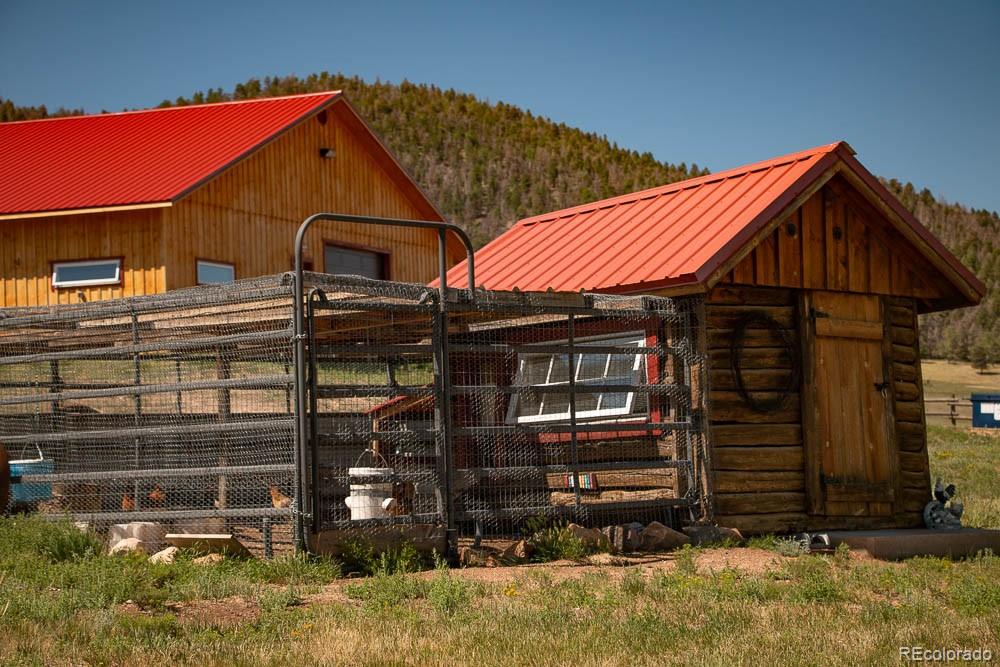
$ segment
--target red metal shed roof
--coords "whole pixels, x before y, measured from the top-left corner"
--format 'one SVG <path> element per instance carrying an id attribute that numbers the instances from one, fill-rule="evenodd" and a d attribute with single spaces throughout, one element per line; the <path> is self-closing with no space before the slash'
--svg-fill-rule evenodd
<path id="1" fill-rule="evenodd" d="M 685 181 L 523 219 L 476 253 L 476 284 L 494 290 L 641 292 L 675 285 L 702 284 L 839 160 L 858 175 L 875 193 L 974 290 L 982 294 L 985 287 L 853 157 L 854 151 L 843 141 Z M 461 285 L 465 269 L 464 261 L 449 271 L 449 285 Z"/>
<path id="2" fill-rule="evenodd" d="M 305 118 L 330 104 L 342 94 L 338 91 L 284 97 L 43 120 L 0 123 L 0 215 L 172 202 Z"/>

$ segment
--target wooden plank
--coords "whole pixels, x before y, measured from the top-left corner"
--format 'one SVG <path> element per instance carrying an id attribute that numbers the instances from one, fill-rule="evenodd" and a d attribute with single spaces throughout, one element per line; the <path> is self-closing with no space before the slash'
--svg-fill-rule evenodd
<path id="1" fill-rule="evenodd" d="M 873 293 L 886 294 L 891 293 L 889 250 L 884 243 L 873 235 L 868 234 L 868 244 L 869 288 Z"/>
<path id="2" fill-rule="evenodd" d="M 794 306 L 794 294 L 792 290 L 784 289 L 723 285 L 719 285 L 712 289 L 706 297 L 706 303 L 713 305 L 766 306 Z"/>
<path id="3" fill-rule="evenodd" d="M 801 209 L 802 259 L 803 263 L 802 274 L 803 286 L 812 289 L 826 289 L 826 236 L 824 224 L 823 205 L 823 195 L 821 191 L 816 193 L 805 202 Z"/>
<path id="4" fill-rule="evenodd" d="M 769 447 L 713 447 L 713 466 L 715 470 L 752 471 L 801 471 L 803 467 L 803 451 L 801 447 L 793 446 Z"/>
<path id="5" fill-rule="evenodd" d="M 786 344 L 782 334 L 795 344 L 797 344 L 797 333 L 792 328 L 779 331 L 770 329 L 752 328 L 747 328 L 744 332 L 742 343 L 744 348 L 770 347 L 780 347 Z M 734 339 L 734 329 L 708 329 L 708 345 L 710 349 L 728 349 L 732 347 Z"/>
<path id="6" fill-rule="evenodd" d="M 913 382 L 899 381 L 895 381 L 893 384 L 895 396 L 900 401 L 915 401 L 920 400 L 922 395 L 921 388 Z"/>
<path id="7" fill-rule="evenodd" d="M 900 467 L 901 471 L 915 472 L 922 473 L 928 470 L 928 457 L 925 450 L 920 452 L 900 452 L 899 457 Z"/>
<path id="8" fill-rule="evenodd" d="M 781 407 L 765 412 L 755 411 L 737 391 L 716 391 L 711 391 L 712 411 L 711 415 L 713 422 L 719 423 L 732 422 L 755 423 L 800 423 L 800 404 L 798 392 L 788 394 L 787 399 Z M 753 399 L 762 402 L 770 402 L 776 400 L 782 392 L 757 391 L 749 393 Z"/>
<path id="9" fill-rule="evenodd" d="M 893 362 L 892 367 L 893 376 L 895 380 L 905 382 L 914 382 L 917 377 L 917 370 L 916 365 Z"/>
<path id="10" fill-rule="evenodd" d="M 883 336 L 883 326 L 881 322 L 873 322 L 826 317 L 817 318 L 815 323 L 816 335 L 822 336 L 873 340 L 881 340 Z"/>
<path id="11" fill-rule="evenodd" d="M 792 362 L 789 351 L 783 348 L 746 348 L 740 353 L 741 367 L 747 370 L 752 369 L 791 368 Z M 709 368 L 714 369 L 729 369 L 731 365 L 731 351 L 726 349 L 709 350 Z"/>
<path id="12" fill-rule="evenodd" d="M 718 525 L 739 529 L 743 535 L 751 535 L 773 533 L 790 533 L 805 530 L 809 524 L 809 517 L 803 513 L 778 513 L 770 514 L 729 515 L 717 514 L 714 518 Z"/>
<path id="13" fill-rule="evenodd" d="M 777 228 L 779 280 L 780 285 L 797 288 L 802 286 L 802 244 L 801 221 L 801 207 L 781 225 Z"/>
<path id="14" fill-rule="evenodd" d="M 753 254 L 755 262 L 755 285 L 779 285 L 776 232 L 764 237 L 754 249 Z"/>
<path id="15" fill-rule="evenodd" d="M 869 291 L 869 246 L 870 242 L 867 231 L 868 227 L 856 211 L 849 207 L 846 212 L 847 224 L 846 228 L 848 251 L 848 287 L 851 291 L 864 293 Z"/>
<path id="16" fill-rule="evenodd" d="M 791 369 L 747 369 L 740 372 L 744 388 L 749 391 L 783 391 L 789 388 L 792 377 Z M 710 385 L 713 390 L 735 390 L 738 386 L 732 369 L 712 369 L 710 373 Z M 797 384 L 792 389 L 798 389 Z"/>
<path id="17" fill-rule="evenodd" d="M 832 189 L 824 188 L 824 206 L 827 282 L 828 289 L 846 291 L 849 287 L 848 272 L 847 231 L 845 216 L 845 203 Z"/>
<path id="18" fill-rule="evenodd" d="M 800 445 L 802 441 L 802 427 L 798 424 L 737 424 L 735 425 L 715 425 L 712 429 L 713 443 L 717 446 L 749 446 L 772 445 Z"/>
<path id="19" fill-rule="evenodd" d="M 918 360 L 916 350 L 910 346 L 903 346 L 893 344 L 891 354 L 892 360 L 898 362 L 911 364 L 915 364 Z"/>
<path id="20" fill-rule="evenodd" d="M 751 252 L 733 268 L 733 281 L 739 284 L 746 284 L 751 285 L 755 283 L 755 277 L 754 273 L 755 269 L 753 254 Z"/>
<path id="21" fill-rule="evenodd" d="M 715 489 L 717 493 L 796 492 L 803 492 L 805 484 L 803 471 L 716 471 L 715 476 Z"/>
<path id="22" fill-rule="evenodd" d="M 913 346 L 916 342 L 916 333 L 912 327 L 891 326 L 891 331 L 892 343 L 907 346 Z"/>
<path id="23" fill-rule="evenodd" d="M 727 493 L 717 492 L 715 496 L 715 506 L 718 513 L 730 515 L 740 515 L 778 513 L 798 513 L 804 511 L 805 501 L 805 495 L 801 492 L 771 492 Z"/>
<path id="24" fill-rule="evenodd" d="M 788 329 L 795 328 L 795 309 L 791 306 L 763 306 L 751 305 L 749 306 L 709 306 L 707 310 L 707 324 L 709 328 L 722 329 L 732 329 L 749 315 L 759 314 L 768 317 L 776 322 L 778 327 Z"/>
<path id="25" fill-rule="evenodd" d="M 896 421 L 920 423 L 923 423 L 923 405 L 921 401 L 899 401 L 896 404 L 895 415 Z"/>

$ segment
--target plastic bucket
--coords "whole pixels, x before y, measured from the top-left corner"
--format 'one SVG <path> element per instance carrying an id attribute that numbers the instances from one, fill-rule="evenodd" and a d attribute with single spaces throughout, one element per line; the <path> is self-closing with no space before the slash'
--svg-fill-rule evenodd
<path id="1" fill-rule="evenodd" d="M 348 475 L 350 483 L 350 495 L 345 499 L 345 503 L 351 510 L 351 520 L 360 520 L 386 518 L 390 516 L 385 506 L 392 497 L 392 480 L 394 473 L 393 468 L 359 467 L 348 468 Z"/>
<path id="2" fill-rule="evenodd" d="M 11 503 L 16 504 L 28 504 L 52 499 L 52 482 L 42 482 L 22 481 L 11 485 Z M 52 474 L 54 470 L 54 464 L 52 460 L 45 459 L 38 448 L 38 458 L 13 460 L 9 462 L 11 476 L 16 477 L 37 474 Z"/>

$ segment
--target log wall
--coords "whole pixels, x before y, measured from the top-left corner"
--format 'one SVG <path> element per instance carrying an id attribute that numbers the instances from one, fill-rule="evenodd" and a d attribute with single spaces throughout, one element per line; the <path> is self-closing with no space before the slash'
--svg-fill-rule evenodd
<path id="1" fill-rule="evenodd" d="M 750 533 L 893 527 L 916 527 L 922 525 L 922 510 L 929 499 L 930 481 L 919 357 L 916 303 L 910 298 L 885 298 L 888 351 L 895 430 L 893 455 L 898 457 L 897 499 L 890 516 L 870 517 L 827 516 L 809 513 L 800 386 L 789 384 L 795 362 L 789 355 L 783 338 L 774 331 L 755 326 L 747 330 L 741 366 L 744 385 L 754 399 L 768 400 L 787 390 L 787 400 L 780 408 L 763 413 L 753 410 L 738 392 L 732 368 L 732 342 L 736 325 L 750 312 L 765 314 L 778 324 L 799 355 L 801 344 L 800 292 L 792 289 L 723 285 L 711 290 L 706 300 L 707 335 L 710 360 L 709 432 L 714 522 Z"/>
<path id="2" fill-rule="evenodd" d="M 797 382 L 792 386 L 799 342 L 797 297 L 793 290 L 729 286 L 720 286 L 711 291 L 706 299 L 706 311 L 709 353 L 709 439 L 715 521 L 720 525 L 736 527 L 747 532 L 783 531 L 806 523 L 806 507 L 803 443 L 799 389 Z M 734 329 L 748 313 L 763 313 L 775 321 L 794 346 L 790 351 L 781 336 L 773 330 L 755 325 L 747 330 L 741 364 L 744 385 L 754 398 L 767 401 L 787 393 L 782 407 L 763 413 L 753 410 L 738 392 L 731 366 Z"/>

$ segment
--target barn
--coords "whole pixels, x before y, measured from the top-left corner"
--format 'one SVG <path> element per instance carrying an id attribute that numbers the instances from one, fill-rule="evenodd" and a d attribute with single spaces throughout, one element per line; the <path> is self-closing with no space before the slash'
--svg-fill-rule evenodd
<path id="1" fill-rule="evenodd" d="M 225 282 L 291 270 L 295 229 L 304 217 L 319 210 L 433 221 L 443 220 L 440 213 L 340 93 L 336 91 L 284 97 L 0 124 L 0 144 L 5 148 L 0 167 L 0 307 L 50 305 L 154 294 L 198 284 Z M 324 222 L 315 226 L 306 241 L 306 266 L 311 270 L 424 283 L 437 273 L 437 236 L 433 231 Z M 449 239 L 450 261 L 464 255 L 458 239 Z"/>
<path id="2" fill-rule="evenodd" d="M 920 365 L 918 314 L 978 304 L 986 289 L 857 159 L 850 145 L 840 142 L 723 172 L 524 219 L 476 254 L 476 282 L 489 290 L 577 292 L 667 296 L 679 303 L 698 303 L 699 321 L 695 335 L 706 348 L 706 391 L 699 393 L 708 442 L 698 466 L 706 507 L 704 519 L 751 533 L 920 526 L 930 486 Z M 550 386 L 554 360 L 532 379 L 526 358 L 511 384 Z M 572 416 L 597 423 L 626 418 L 596 411 Z M 623 372 L 616 382 L 654 383 L 640 372 Z M 459 264 L 448 277 L 452 285 L 461 280 L 466 266 Z M 535 402 L 533 419 L 546 419 L 546 406 Z M 547 334 L 553 340 L 566 338 L 566 330 L 556 327 Z M 578 373 L 588 365 L 587 355 L 579 355 Z M 652 418 L 636 409 L 626 419 Z M 648 332 L 635 344 L 653 346 Z M 614 445 L 615 436 L 604 434 L 605 447 Z"/>

